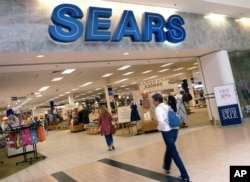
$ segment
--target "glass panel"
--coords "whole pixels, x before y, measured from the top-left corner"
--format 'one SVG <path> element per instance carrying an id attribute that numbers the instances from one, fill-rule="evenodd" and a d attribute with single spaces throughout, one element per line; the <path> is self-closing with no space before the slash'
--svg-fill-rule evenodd
<path id="1" fill-rule="evenodd" d="M 235 83 L 236 81 L 236 86 L 239 97 L 239 99 L 244 118 L 246 118 L 250 117 L 250 51 L 243 51 L 239 52 L 235 52 L 229 53 L 230 60 L 234 77 Z"/>

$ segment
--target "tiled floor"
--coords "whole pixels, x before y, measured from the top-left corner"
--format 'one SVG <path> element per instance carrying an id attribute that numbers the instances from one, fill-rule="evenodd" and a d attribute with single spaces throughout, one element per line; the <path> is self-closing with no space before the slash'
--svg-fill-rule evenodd
<path id="1" fill-rule="evenodd" d="M 163 156 L 165 149 L 160 133 L 153 133 L 139 136 L 125 137 L 120 136 L 115 137 L 115 141 L 117 148 L 115 151 L 109 152 L 106 149 L 104 138 L 97 135 L 88 135 L 84 132 L 76 133 L 71 133 L 67 131 L 50 132 L 45 143 L 39 143 L 38 147 L 38 151 L 48 157 L 47 159 L 31 166 L 26 169 L 3 180 L 3 182 L 12 182 L 35 181 L 40 182 L 57 181 L 51 174 L 61 171 L 77 181 L 111 181 L 131 181 L 135 182 L 146 181 L 157 181 L 131 172 L 97 161 L 105 158 L 114 160 L 123 163 L 146 169 L 155 172 L 163 174 L 162 163 Z M 197 182 L 229 182 L 229 165 L 250 165 L 250 122 L 246 122 L 244 126 L 238 126 L 223 129 L 216 125 L 208 126 L 192 127 L 184 130 L 180 130 L 180 135 L 177 144 L 180 154 L 190 174 L 192 181 Z M 171 176 L 179 176 L 178 170 L 173 163 Z"/>

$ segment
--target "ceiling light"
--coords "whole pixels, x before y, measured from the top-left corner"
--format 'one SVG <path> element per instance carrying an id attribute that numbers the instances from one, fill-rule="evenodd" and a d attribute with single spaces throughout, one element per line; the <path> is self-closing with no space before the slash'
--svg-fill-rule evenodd
<path id="1" fill-rule="evenodd" d="M 33 94 L 37 95 L 40 95 L 42 93 L 39 92 L 37 92 Z"/>
<path id="2" fill-rule="evenodd" d="M 58 77 L 53 79 L 50 81 L 56 82 L 54 81 L 59 81 L 63 79 L 63 77 Z"/>
<path id="3" fill-rule="evenodd" d="M 126 88 L 125 90 L 130 90 L 130 88 Z"/>
<path id="4" fill-rule="evenodd" d="M 226 16 L 227 15 L 219 14 L 211 13 L 205 16 L 204 17 L 204 18 L 214 20 L 224 20 Z"/>
<path id="5" fill-rule="evenodd" d="M 159 72 L 160 73 L 168 71 L 170 69 L 164 69 L 157 72 Z"/>
<path id="6" fill-rule="evenodd" d="M 42 95 L 36 95 L 36 97 L 42 97 Z"/>
<path id="7" fill-rule="evenodd" d="M 154 70 L 148 70 L 141 73 L 142 74 L 146 74 L 152 72 Z"/>
<path id="8" fill-rule="evenodd" d="M 88 82 L 82 85 L 81 86 L 81 87 L 85 87 L 93 83 L 94 82 Z"/>
<path id="9" fill-rule="evenodd" d="M 178 76 L 184 74 L 182 73 L 177 73 L 179 74 L 175 74 L 168 77 L 169 78 Z"/>
<path id="10" fill-rule="evenodd" d="M 42 55 L 38 55 L 35 57 L 40 58 L 44 58 L 46 56 Z"/>
<path id="11" fill-rule="evenodd" d="M 83 96 L 86 94 L 81 94 Z"/>
<path id="12" fill-rule="evenodd" d="M 166 67 L 171 65 L 175 63 L 168 63 L 166 64 L 165 64 L 159 67 Z"/>
<path id="13" fill-rule="evenodd" d="M 46 90 L 51 86 L 46 86 L 42 87 L 39 91 L 41 92 Z"/>
<path id="14" fill-rule="evenodd" d="M 122 74 L 125 76 L 127 76 L 133 74 L 135 72 L 128 72 L 126 73 Z"/>
<path id="15" fill-rule="evenodd" d="M 114 83 L 120 83 L 128 80 L 128 78 L 126 78 L 121 80 L 120 80 Z"/>
<path id="16" fill-rule="evenodd" d="M 118 70 L 124 70 L 130 67 L 131 67 L 131 65 L 128 65 L 118 68 Z"/>
<path id="17" fill-rule="evenodd" d="M 143 80 L 148 80 L 158 77 L 158 75 L 154 75 L 156 76 L 152 76 L 148 78 L 147 78 Z"/>
<path id="18" fill-rule="evenodd" d="M 139 82 L 133 82 L 130 84 L 137 84 Z"/>
<path id="19" fill-rule="evenodd" d="M 179 71 L 185 68 L 183 67 L 179 68 L 178 68 L 172 71 Z"/>
<path id="20" fill-rule="evenodd" d="M 190 70 L 198 68 L 195 66 L 196 67 L 191 67 L 186 69 L 186 70 Z"/>
<path id="21" fill-rule="evenodd" d="M 245 23 L 250 23 L 250 18 L 244 17 L 237 19 L 234 21 Z"/>
<path id="22" fill-rule="evenodd" d="M 122 88 L 127 86 L 128 85 L 123 85 L 121 86 Z"/>
<path id="23" fill-rule="evenodd" d="M 77 88 L 73 88 L 75 89 L 72 89 L 72 91 L 76 91 L 80 89 Z"/>
<path id="24" fill-rule="evenodd" d="M 114 74 L 112 73 L 108 73 L 102 76 L 103 77 L 108 77 Z"/>
<path id="25" fill-rule="evenodd" d="M 65 94 L 61 94 L 60 96 L 59 94 L 59 97 L 63 97 L 64 95 Z"/>
<path id="26" fill-rule="evenodd" d="M 130 52 L 126 52 L 122 54 L 125 56 L 130 54 L 128 53 Z"/>
<path id="27" fill-rule="evenodd" d="M 76 70 L 77 69 L 67 69 L 63 71 L 62 74 L 70 74 Z"/>
<path id="28" fill-rule="evenodd" d="M 192 65 L 197 65 L 198 63 L 197 62 Z"/>
<path id="29" fill-rule="evenodd" d="M 70 94 L 72 92 L 65 92 L 65 94 Z"/>
<path id="30" fill-rule="evenodd" d="M 94 91 L 89 91 L 86 93 L 92 93 Z"/>
<path id="31" fill-rule="evenodd" d="M 94 90 L 96 90 L 97 91 L 102 89 L 100 88 L 98 88 Z"/>

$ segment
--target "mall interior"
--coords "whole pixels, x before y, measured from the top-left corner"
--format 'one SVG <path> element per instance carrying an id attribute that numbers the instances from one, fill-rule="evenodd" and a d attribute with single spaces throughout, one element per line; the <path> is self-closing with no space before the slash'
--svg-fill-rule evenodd
<path id="1" fill-rule="evenodd" d="M 152 103 L 152 94 L 161 93 L 165 103 L 169 104 L 170 96 L 177 98 L 181 95 L 188 119 L 180 127 L 176 146 L 190 176 L 190 181 L 199 182 L 230 182 L 230 166 L 249 166 L 250 136 L 250 50 L 250 4 L 243 0 L 191 0 L 187 2 L 180 0 L 157 1 L 111 0 L 53 0 L 0 0 L 0 82 L 2 86 L 0 94 L 0 182 L 69 182 L 124 181 L 147 182 L 151 181 L 178 182 L 180 173 L 173 161 L 169 175 L 163 168 L 163 162 L 166 146 L 157 127 L 158 123 L 155 114 L 155 107 Z M 112 115 L 112 123 L 117 132 L 113 134 L 115 149 L 108 152 L 104 137 L 100 135 L 99 122 L 99 108 L 104 105 Z M 133 119 L 133 109 L 138 110 L 139 118 Z"/>

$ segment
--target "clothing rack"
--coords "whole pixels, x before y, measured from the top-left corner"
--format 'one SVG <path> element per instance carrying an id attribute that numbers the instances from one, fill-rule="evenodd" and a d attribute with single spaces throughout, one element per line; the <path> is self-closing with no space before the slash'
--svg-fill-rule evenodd
<path id="1" fill-rule="evenodd" d="M 16 161 L 16 165 L 18 165 L 22 163 L 29 163 L 31 164 L 35 161 L 41 159 L 45 159 L 46 157 L 42 155 L 43 156 L 38 156 L 37 148 L 36 144 L 33 144 L 33 149 L 32 153 L 34 154 L 33 157 L 28 158 L 28 152 L 26 150 L 26 146 L 22 146 L 23 150 L 23 161 L 17 162 Z M 42 126 L 41 122 L 36 122 L 38 123 L 34 123 L 26 125 L 23 125 L 12 127 L 10 124 L 6 130 L 6 132 L 20 132 L 21 135 L 21 131 L 25 129 L 32 129 L 36 128 L 35 129 L 39 127 L 40 126 Z M 0 162 L 1 164 L 1 160 Z"/>

